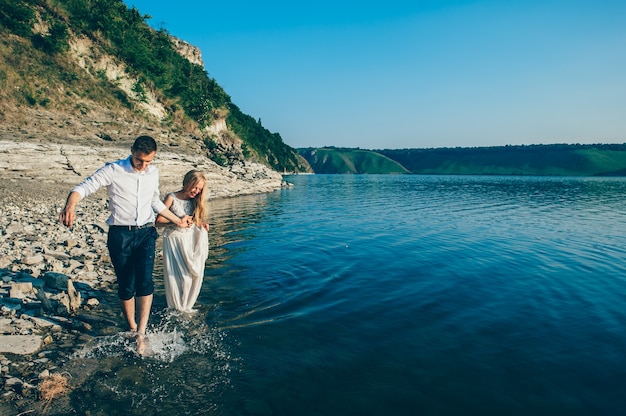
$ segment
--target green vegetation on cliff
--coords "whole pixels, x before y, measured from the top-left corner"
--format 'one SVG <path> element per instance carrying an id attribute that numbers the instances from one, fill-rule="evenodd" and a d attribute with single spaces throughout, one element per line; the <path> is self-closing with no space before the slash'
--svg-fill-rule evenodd
<path id="1" fill-rule="evenodd" d="M 44 107 L 49 110 L 75 111 L 79 101 L 98 103 L 113 111 L 123 108 L 146 118 L 152 115 L 141 108 L 152 96 L 162 108 L 165 115 L 154 123 L 192 134 L 210 157 L 223 165 L 245 157 L 264 163 L 279 171 L 305 171 L 308 167 L 295 150 L 284 143 L 278 134 L 269 132 L 251 117 L 243 114 L 217 82 L 209 76 L 202 66 L 187 59 L 176 48 L 169 33 L 164 29 L 154 30 L 147 23 L 151 16 L 143 15 L 135 8 L 129 8 L 120 0 L 0 0 L 0 98 L 4 101 L 14 101 L 15 106 Z M 119 66 L 118 61 L 122 63 L 128 79 L 133 80 L 132 88 L 122 88 L 122 81 L 111 73 L 111 66 Z M 231 130 L 217 134 L 208 127 L 224 116 Z M 71 45 L 80 43 L 82 38 L 88 40 L 90 46 L 84 51 L 71 50 Z M 102 55 L 110 56 L 109 65 L 103 64 Z M 88 59 L 97 63 L 91 66 L 86 63 Z"/>
<path id="2" fill-rule="evenodd" d="M 397 173 L 471 175 L 558 175 L 587 176 L 610 175 L 619 176 L 626 175 L 626 144 L 596 144 L 592 145 L 568 144 L 549 145 L 507 146 L 464 148 L 454 148 L 363 150 L 326 148 L 318 149 L 298 149 L 299 153 L 307 159 L 316 173 Z M 372 164 L 371 161 L 381 160 L 381 157 L 395 164 Z"/>

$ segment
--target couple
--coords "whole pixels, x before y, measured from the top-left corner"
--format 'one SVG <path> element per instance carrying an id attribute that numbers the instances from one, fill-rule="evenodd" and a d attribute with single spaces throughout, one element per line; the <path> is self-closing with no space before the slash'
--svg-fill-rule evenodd
<path id="1" fill-rule="evenodd" d="M 108 163 L 71 190 L 59 219 L 66 227 L 72 227 L 76 218 L 75 209 L 80 200 L 104 187 L 108 189 L 110 216 L 107 220 L 109 227 L 107 245 L 118 283 L 118 296 L 130 330 L 138 334 L 141 340 L 145 334 L 153 298 L 154 286 L 152 278 L 155 255 L 155 244 L 158 234 L 155 228 L 155 221 L 161 225 L 167 225 L 164 235 L 164 276 L 168 306 L 190 311 L 197 298 L 202 281 L 205 261 L 208 255 L 208 226 L 204 221 L 206 198 L 205 190 L 206 180 L 202 172 L 192 171 L 185 176 L 182 190 L 167 195 L 164 202 L 159 199 L 159 170 L 151 164 L 156 154 L 157 143 L 151 136 L 140 136 L 135 140 L 128 158 Z"/>

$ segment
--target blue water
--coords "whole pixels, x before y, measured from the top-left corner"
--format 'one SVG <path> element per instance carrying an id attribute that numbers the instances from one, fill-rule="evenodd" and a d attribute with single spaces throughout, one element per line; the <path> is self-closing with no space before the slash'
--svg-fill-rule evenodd
<path id="1" fill-rule="evenodd" d="M 80 353 L 73 364 L 85 370 L 85 379 L 70 400 L 79 413 L 99 414 L 316 415 L 600 415 L 617 415 L 626 413 L 626 180 L 621 178 L 573 178 L 382 175 L 304 175 L 285 178 L 295 186 L 272 194 L 211 201 L 211 250 L 197 315 L 183 317 L 166 311 L 159 277 L 150 337 L 153 357 L 139 358 L 119 346 L 119 336 L 103 337 Z"/>

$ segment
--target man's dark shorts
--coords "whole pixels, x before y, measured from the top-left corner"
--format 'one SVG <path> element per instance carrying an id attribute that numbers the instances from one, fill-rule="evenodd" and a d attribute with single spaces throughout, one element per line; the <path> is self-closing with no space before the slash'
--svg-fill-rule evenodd
<path id="1" fill-rule="evenodd" d="M 125 227 L 109 226 L 107 245 L 117 278 L 118 288 L 118 295 L 121 300 L 128 300 L 136 296 L 147 296 L 154 293 L 154 284 L 152 279 L 155 257 L 155 245 L 158 234 L 154 226 L 144 228 L 132 229 Z"/>

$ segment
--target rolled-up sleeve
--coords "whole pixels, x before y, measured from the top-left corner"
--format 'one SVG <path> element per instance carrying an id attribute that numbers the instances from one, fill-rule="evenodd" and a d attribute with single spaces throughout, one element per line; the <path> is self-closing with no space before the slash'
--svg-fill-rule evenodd
<path id="1" fill-rule="evenodd" d="M 82 182 L 75 186 L 70 192 L 77 192 L 81 197 L 81 199 L 86 197 L 94 193 L 100 189 L 100 188 L 105 187 L 111 184 L 111 180 L 113 169 L 113 164 L 107 164 L 99 169 L 93 174 Z"/>

